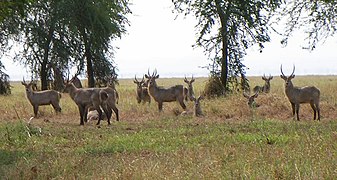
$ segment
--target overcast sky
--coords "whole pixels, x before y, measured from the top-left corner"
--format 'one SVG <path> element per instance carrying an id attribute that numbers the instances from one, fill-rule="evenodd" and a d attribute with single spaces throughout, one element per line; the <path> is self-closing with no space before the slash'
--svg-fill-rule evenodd
<path id="1" fill-rule="evenodd" d="M 192 48 L 196 38 L 194 26 L 197 24 L 193 17 L 184 18 L 181 14 L 175 21 L 176 14 L 172 13 L 172 5 L 170 0 L 134 0 L 130 7 L 133 13 L 129 18 L 131 26 L 127 28 L 128 33 L 116 42 L 117 49 L 115 55 L 115 61 L 118 66 L 120 78 L 125 78 L 134 77 L 135 74 L 140 77 L 150 69 L 150 71 L 156 68 L 161 77 L 171 77 L 195 76 L 208 76 L 208 71 L 200 67 L 209 65 L 210 61 L 204 53 L 202 48 Z M 293 64 L 297 67 L 295 74 L 302 75 L 337 74 L 337 38 L 332 38 L 323 44 L 320 44 L 312 53 L 302 49 L 305 44 L 303 40 L 304 36 L 299 32 L 293 36 L 287 47 L 283 48 L 280 43 L 280 37 L 272 36 L 272 42 L 265 44 L 265 48 L 261 54 L 256 47 L 248 50 L 248 54 L 243 63 L 248 67 L 247 72 L 248 76 L 265 74 L 280 75 L 279 69 L 281 64 L 283 64 L 285 74 L 291 73 Z M 23 76 L 28 78 L 29 75 L 24 68 L 17 64 L 12 64 L 12 60 L 2 60 L 6 67 L 7 72 L 12 80 L 21 80 Z"/>

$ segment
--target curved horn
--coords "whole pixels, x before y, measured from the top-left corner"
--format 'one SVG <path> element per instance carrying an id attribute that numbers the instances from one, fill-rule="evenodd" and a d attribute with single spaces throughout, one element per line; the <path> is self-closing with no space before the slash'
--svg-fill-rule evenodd
<path id="1" fill-rule="evenodd" d="M 137 77 L 136 79 L 136 74 L 135 76 L 135 81 L 138 82 Z"/>
<path id="2" fill-rule="evenodd" d="M 151 76 L 148 68 L 148 73 L 146 74 L 150 77 Z"/>
<path id="3" fill-rule="evenodd" d="M 295 65 L 293 65 L 293 70 L 291 75 L 289 76 L 293 76 L 295 71 Z"/>
<path id="4" fill-rule="evenodd" d="M 282 70 L 282 63 L 280 69 L 281 70 L 281 74 L 284 76 L 285 76 Z"/>

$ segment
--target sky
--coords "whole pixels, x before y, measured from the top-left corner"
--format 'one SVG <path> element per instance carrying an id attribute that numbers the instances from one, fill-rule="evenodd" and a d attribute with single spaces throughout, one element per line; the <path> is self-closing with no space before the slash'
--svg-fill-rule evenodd
<path id="1" fill-rule="evenodd" d="M 196 21 L 194 17 L 190 16 L 186 18 L 182 15 L 172 14 L 173 7 L 170 0 L 133 0 L 130 7 L 133 13 L 128 16 L 131 26 L 127 26 L 127 33 L 120 39 L 115 42 L 114 46 L 118 47 L 115 51 L 115 58 L 114 60 L 118 67 L 119 78 L 133 78 L 136 74 L 139 78 L 150 69 L 151 73 L 155 68 L 161 77 L 179 77 L 189 76 L 199 77 L 201 76 L 206 77 L 210 74 L 206 68 L 200 68 L 212 63 L 204 52 L 202 48 L 193 48 L 196 38 L 196 33 L 195 29 Z M 296 67 L 296 75 L 337 75 L 337 38 L 330 38 L 323 44 L 319 44 L 315 50 L 310 52 L 301 48 L 305 43 L 303 34 L 299 31 L 293 35 L 289 42 L 287 47 L 282 47 L 280 43 L 281 38 L 275 35 L 271 36 L 272 41 L 266 44 L 261 54 L 256 46 L 248 50 L 243 63 L 247 66 L 247 76 L 262 76 L 263 74 L 277 76 L 280 74 L 280 65 L 283 64 L 283 71 L 286 75 L 291 73 L 294 64 Z M 20 80 L 24 77 L 30 80 L 28 71 L 24 68 L 10 59 L 3 59 L 2 61 L 11 80 Z"/>

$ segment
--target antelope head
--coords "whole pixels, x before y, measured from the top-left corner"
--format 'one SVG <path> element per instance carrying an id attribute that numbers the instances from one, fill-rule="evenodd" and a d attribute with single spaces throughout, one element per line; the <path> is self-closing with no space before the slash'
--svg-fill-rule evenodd
<path id="1" fill-rule="evenodd" d="M 280 77 L 285 81 L 285 85 L 286 89 L 288 87 L 292 87 L 293 85 L 291 81 L 295 76 L 294 74 L 295 70 L 295 66 L 293 66 L 293 70 L 290 76 L 289 77 L 285 76 L 282 70 L 282 66 L 281 64 L 280 71 L 281 69 L 281 73 Z"/>
<path id="2" fill-rule="evenodd" d="M 267 83 L 271 82 L 269 81 L 273 79 L 273 76 L 269 75 L 269 77 L 267 77 L 266 78 L 265 73 L 262 78 L 266 83 Z"/>
<path id="3" fill-rule="evenodd" d="M 138 81 L 137 77 L 136 79 L 136 74 L 135 77 L 135 78 L 133 82 L 136 84 L 137 84 L 137 88 L 140 89 L 142 88 L 145 82 L 144 75 L 141 81 Z"/>
<path id="4" fill-rule="evenodd" d="M 258 107 L 260 106 L 256 104 L 255 99 L 256 98 L 257 98 L 259 93 L 257 91 L 255 94 L 251 96 L 245 93 L 243 93 L 243 95 L 246 99 L 247 97 L 249 107 L 253 108 L 254 107 Z"/>
<path id="5" fill-rule="evenodd" d="M 159 74 L 157 74 L 157 70 L 155 70 L 152 74 L 151 76 L 148 69 L 148 74 L 145 74 L 145 77 L 149 80 L 147 81 L 148 87 L 156 87 L 157 85 L 155 80 L 159 78 Z"/>
<path id="6" fill-rule="evenodd" d="M 196 80 L 193 78 L 193 75 L 192 75 L 192 79 L 189 81 L 186 77 L 185 75 L 184 82 L 188 84 L 189 87 L 191 87 L 193 82 Z"/>

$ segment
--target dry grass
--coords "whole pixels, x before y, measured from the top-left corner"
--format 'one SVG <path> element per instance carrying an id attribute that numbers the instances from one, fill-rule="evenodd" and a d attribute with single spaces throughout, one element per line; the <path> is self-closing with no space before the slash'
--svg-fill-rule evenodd
<path id="1" fill-rule="evenodd" d="M 214 179 L 222 178 L 277 179 L 331 179 L 337 176 L 336 162 L 337 136 L 336 110 L 337 104 L 337 76 L 298 76 L 292 82 L 297 86 L 314 85 L 321 90 L 321 122 L 313 121 L 313 115 L 310 105 L 302 105 L 300 111 L 301 122 L 293 121 L 290 104 L 284 95 L 283 80 L 276 76 L 271 82 L 271 94 L 262 94 L 255 100 L 260 107 L 253 109 L 249 108 L 245 98 L 239 93 L 220 98 L 203 100 L 201 105 L 205 116 L 200 118 L 178 115 L 183 111 L 178 103 L 164 103 L 163 113 L 158 112 L 156 103 L 152 100 L 151 104 L 138 104 L 136 100 L 136 87 L 131 79 L 119 80 L 121 85 L 117 86 L 120 96 L 118 107 L 120 111 L 120 122 L 115 122 L 115 116 L 110 127 L 104 120 L 99 128 L 95 126 L 95 122 L 91 122 L 79 127 L 79 114 L 76 106 L 67 94 L 62 94 L 61 104 L 62 114 L 56 114 L 50 106 L 40 107 L 40 118 L 34 119 L 30 125 L 26 123 L 33 114 L 33 110 L 25 96 L 23 86 L 18 83 L 11 83 L 14 87 L 10 96 L 0 96 L 0 132 L 0 138 L 4 140 L 0 144 L 0 179 L 163 179 Z M 177 84 L 183 84 L 183 78 L 158 79 L 158 84 L 166 87 Z M 196 95 L 201 94 L 207 78 L 197 78 L 194 87 Z M 263 80 L 258 77 L 250 77 L 250 83 L 252 87 L 263 84 Z M 193 108 L 193 103 L 189 101 L 187 105 L 189 109 Z"/>

